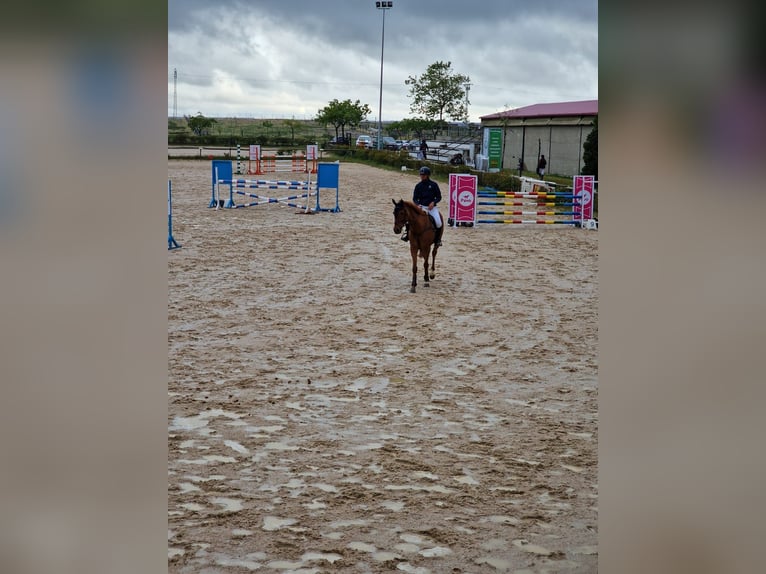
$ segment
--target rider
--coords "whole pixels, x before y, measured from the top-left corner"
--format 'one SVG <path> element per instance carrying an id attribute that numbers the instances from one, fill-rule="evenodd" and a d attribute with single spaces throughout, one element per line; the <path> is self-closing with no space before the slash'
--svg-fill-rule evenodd
<path id="1" fill-rule="evenodd" d="M 437 229 L 433 244 L 437 247 L 442 245 L 441 240 L 443 232 L 443 227 L 440 215 L 436 206 L 442 198 L 439 186 L 436 182 L 430 179 L 431 169 L 426 166 L 422 166 L 419 171 L 421 181 L 415 187 L 413 193 L 413 201 L 432 216 Z M 408 234 L 409 228 L 406 225 L 404 234 L 401 238 L 404 242 L 409 240 Z"/>

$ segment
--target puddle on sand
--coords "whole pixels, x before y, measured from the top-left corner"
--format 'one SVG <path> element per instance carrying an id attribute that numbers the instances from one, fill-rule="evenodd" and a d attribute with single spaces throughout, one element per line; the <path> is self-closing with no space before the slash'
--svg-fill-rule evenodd
<path id="1" fill-rule="evenodd" d="M 307 562 L 318 561 L 323 560 L 331 563 L 332 565 L 336 561 L 340 560 L 343 558 L 340 554 L 330 553 L 309 552 L 304 554 L 301 558 L 302 561 Z"/>
<path id="2" fill-rule="evenodd" d="M 460 476 L 454 477 L 454 480 L 457 482 L 468 485 L 479 485 L 480 483 L 472 477 L 467 475 L 464 475 Z"/>
<path id="3" fill-rule="evenodd" d="M 553 552 L 545 548 L 538 545 L 528 543 L 528 541 L 521 539 L 513 540 L 513 545 L 525 551 L 533 554 L 547 556 Z"/>
<path id="4" fill-rule="evenodd" d="M 423 544 L 427 542 L 424 538 L 420 536 L 415 534 L 404 533 L 400 534 L 399 538 L 405 542 L 413 544 Z"/>
<path id="5" fill-rule="evenodd" d="M 201 489 L 195 485 L 190 483 L 180 483 L 179 485 L 179 489 L 181 494 L 185 494 L 190 492 L 199 491 L 201 492 Z"/>
<path id="6" fill-rule="evenodd" d="M 250 451 L 245 447 L 239 443 L 235 441 L 231 440 L 224 440 L 224 444 L 233 450 L 242 454 L 250 454 Z"/>
<path id="7" fill-rule="evenodd" d="M 257 562 L 248 560 L 236 559 L 225 557 L 221 557 L 216 560 L 216 564 L 225 567 L 244 568 L 252 571 L 260 569 L 262 567 L 262 563 Z"/>
<path id="8" fill-rule="evenodd" d="M 213 504 L 218 505 L 223 507 L 223 511 L 232 512 L 237 512 L 243 509 L 243 505 L 241 500 L 223 497 L 218 497 L 210 499 L 210 501 Z"/>
<path id="9" fill-rule="evenodd" d="M 510 516 L 500 515 L 493 515 L 489 516 L 487 520 L 492 523 L 499 524 L 504 524 L 517 525 L 520 523 L 519 519 Z"/>
<path id="10" fill-rule="evenodd" d="M 282 570 L 295 571 L 301 568 L 305 563 L 298 561 L 271 561 L 266 564 L 266 567 L 276 570 Z M 320 572 L 316 568 L 311 570 L 301 570 L 301 574 L 307 574 L 310 572 Z"/>
<path id="11" fill-rule="evenodd" d="M 488 551 L 499 550 L 504 550 L 508 548 L 508 542 L 504 539 L 496 539 L 491 539 L 481 544 L 481 548 Z"/>
<path id="12" fill-rule="evenodd" d="M 382 551 L 383 552 L 376 552 L 372 554 L 372 559 L 377 562 L 386 562 L 400 558 L 400 556 L 394 553 Z"/>
<path id="13" fill-rule="evenodd" d="M 276 517 L 272 516 L 265 516 L 263 523 L 263 529 L 269 531 L 274 531 L 294 524 L 298 521 L 294 519 L 289 519 Z"/>
<path id="14" fill-rule="evenodd" d="M 196 416 L 190 417 L 175 417 L 170 427 L 170 430 L 183 430 L 190 431 L 200 429 L 208 425 L 210 419 L 219 417 L 223 417 L 235 420 L 240 418 L 244 415 L 220 409 L 212 409 L 203 412 Z"/>
<path id="15" fill-rule="evenodd" d="M 332 485 L 321 483 L 313 483 L 315 484 L 310 484 L 309 486 L 317 488 L 325 492 L 333 493 L 337 493 L 338 491 L 336 487 Z"/>
<path id="16" fill-rule="evenodd" d="M 373 545 L 363 542 L 359 541 L 355 541 L 348 544 L 347 547 L 353 550 L 356 550 L 361 552 L 372 553 L 376 552 L 377 548 Z"/>
<path id="17" fill-rule="evenodd" d="M 355 520 L 346 520 L 336 521 L 329 524 L 330 528 L 339 528 L 355 526 L 359 526 L 363 527 L 368 525 L 368 521 L 364 520 Z"/>
<path id="18" fill-rule="evenodd" d="M 443 557 L 452 554 L 452 551 L 448 548 L 439 546 L 431 548 L 425 549 L 420 551 L 419 554 L 425 557 Z"/>
<path id="19" fill-rule="evenodd" d="M 289 445 L 283 442 L 269 442 L 264 445 L 264 449 L 268 450 L 289 451 L 296 451 L 300 449 L 298 447 Z"/>

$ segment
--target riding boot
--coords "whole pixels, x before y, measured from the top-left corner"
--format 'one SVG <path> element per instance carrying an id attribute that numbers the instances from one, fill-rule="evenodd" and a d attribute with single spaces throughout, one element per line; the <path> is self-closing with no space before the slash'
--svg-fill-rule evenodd
<path id="1" fill-rule="evenodd" d="M 436 231 L 434 241 L 434 246 L 439 247 L 443 246 L 442 245 L 441 239 L 443 234 L 444 227 L 442 224 L 442 226 L 436 229 Z"/>

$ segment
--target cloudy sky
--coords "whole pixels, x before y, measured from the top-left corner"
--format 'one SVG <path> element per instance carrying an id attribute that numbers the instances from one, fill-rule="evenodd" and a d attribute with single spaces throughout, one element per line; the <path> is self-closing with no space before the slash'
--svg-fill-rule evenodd
<path id="1" fill-rule="evenodd" d="M 379 111 L 381 42 L 384 12 L 376 8 L 373 0 L 168 0 L 168 116 L 174 115 L 174 69 L 178 116 L 191 115 L 310 119 L 331 100 L 359 100 L 372 110 L 368 120 L 377 120 Z M 537 103 L 598 99 L 598 0 L 481 0 L 393 0 L 393 8 L 385 12 L 385 31 L 382 120 L 391 121 L 416 116 L 410 109 L 409 87 L 403 82 L 410 76 L 421 76 L 434 61 L 451 62 L 453 72 L 470 76 L 469 113 L 471 121 L 478 121 L 480 116 Z"/>

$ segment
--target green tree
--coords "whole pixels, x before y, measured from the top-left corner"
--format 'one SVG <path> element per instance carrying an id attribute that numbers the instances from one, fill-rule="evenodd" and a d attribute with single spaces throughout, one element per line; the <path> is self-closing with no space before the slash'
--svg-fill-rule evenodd
<path id="1" fill-rule="evenodd" d="M 419 139 L 429 137 L 436 140 L 438 132 L 446 127 L 446 122 L 438 120 L 419 118 L 405 118 L 403 120 L 389 124 L 388 129 L 389 134 L 410 139 L 410 136 L 414 136 Z"/>
<path id="2" fill-rule="evenodd" d="M 200 112 L 195 116 L 184 116 L 188 126 L 196 136 L 209 135 L 209 130 L 212 125 L 218 122 L 214 119 L 205 117 Z"/>
<path id="3" fill-rule="evenodd" d="M 296 130 L 300 131 L 302 129 L 303 123 L 294 119 L 288 119 L 284 120 L 284 124 L 287 126 L 290 131 L 291 137 L 291 144 L 294 144 Z"/>
<path id="4" fill-rule="evenodd" d="M 598 180 L 598 117 L 596 117 L 593 124 L 593 128 L 587 137 L 583 145 L 583 160 L 584 164 L 582 170 L 581 169 L 583 175 L 593 175 Z"/>
<path id="5" fill-rule="evenodd" d="M 469 84 L 470 80 L 469 76 L 453 73 L 451 69 L 451 62 L 438 61 L 428 66 L 425 73 L 420 76 L 410 76 L 404 83 L 410 87 L 409 95 L 413 99 L 409 110 L 428 119 L 437 119 L 442 122 L 446 116 L 453 120 L 467 120 L 468 116 L 467 107 L 467 96 L 465 86 Z"/>
<path id="6" fill-rule="evenodd" d="M 353 127 L 359 126 L 371 112 L 370 108 L 367 104 L 363 104 L 357 99 L 354 103 L 349 99 L 342 101 L 334 99 L 317 112 L 316 121 L 324 126 L 329 124 L 334 126 L 336 138 L 340 135 L 341 137 L 345 137 L 346 126 Z"/>

